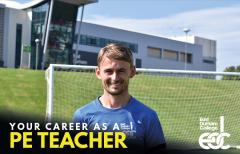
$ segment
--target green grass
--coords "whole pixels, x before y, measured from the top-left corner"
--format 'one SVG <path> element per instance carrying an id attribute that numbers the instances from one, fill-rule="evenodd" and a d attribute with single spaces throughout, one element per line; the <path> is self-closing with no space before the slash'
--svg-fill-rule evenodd
<path id="1" fill-rule="evenodd" d="M 240 135 L 240 122 L 238 117 L 240 117 L 240 81 L 218 80 L 197 78 L 162 77 L 149 75 L 137 74 L 131 81 L 129 89 L 130 93 L 141 101 L 155 110 L 158 114 L 162 124 L 166 138 L 168 142 L 179 142 L 183 144 L 198 146 L 198 139 L 200 134 L 204 132 L 199 130 L 199 117 L 209 117 L 210 121 L 219 122 L 219 117 L 223 115 L 225 118 L 225 130 L 232 135 L 230 139 L 225 139 L 226 142 L 231 143 L 235 143 L 240 140 L 239 133 Z M 71 73 L 61 72 L 57 72 L 55 75 L 55 92 L 54 107 L 54 117 L 57 119 L 62 119 L 67 121 L 71 121 L 72 116 L 77 107 L 81 107 L 102 94 L 101 82 L 95 77 L 94 73 L 87 73 L 73 72 L 69 75 Z"/>
<path id="2" fill-rule="evenodd" d="M 137 74 L 130 82 L 130 93 L 145 104 L 157 111 L 162 124 L 168 144 L 175 142 L 189 145 L 198 146 L 198 138 L 204 131 L 199 131 L 199 117 L 209 117 L 210 121 L 219 122 L 219 116 L 225 116 L 225 131 L 231 134 L 231 137 L 225 139 L 225 143 L 235 144 L 239 144 L 240 138 L 240 81 L 218 80 L 195 78 L 159 77 L 149 75 Z M 16 114 L 32 115 L 30 117 L 39 117 L 44 118 L 46 105 L 46 82 L 44 76 L 44 71 L 39 71 L 15 69 L 0 69 L 0 106 L 1 112 L 6 112 Z M 55 72 L 54 93 L 54 106 L 53 114 L 54 118 L 70 121 L 75 110 L 80 107 L 86 104 L 98 96 L 102 94 L 101 81 L 97 79 L 93 73 L 87 73 L 73 72 L 69 73 L 63 72 Z"/>
<path id="3" fill-rule="evenodd" d="M 44 119 L 45 114 L 46 100 L 46 82 L 44 76 L 44 71 L 38 71 L 22 69 L 12 69 L 0 68 L 0 112 L 3 113 L 8 113 L 8 115 L 22 115 L 33 118 L 37 118 Z"/>

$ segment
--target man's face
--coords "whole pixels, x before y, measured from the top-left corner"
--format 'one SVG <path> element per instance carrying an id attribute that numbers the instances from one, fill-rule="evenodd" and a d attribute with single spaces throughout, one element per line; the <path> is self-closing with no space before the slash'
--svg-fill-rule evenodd
<path id="1" fill-rule="evenodd" d="M 128 89 L 129 79 L 130 78 L 134 76 L 136 71 L 135 72 L 135 67 L 130 67 L 130 65 L 128 62 L 112 59 L 110 59 L 104 56 L 101 63 L 100 62 L 100 66 L 96 68 L 96 74 L 98 78 L 102 80 L 102 84 L 105 91 L 106 92 L 109 94 L 114 95 L 120 95 L 126 93 L 128 93 Z"/>

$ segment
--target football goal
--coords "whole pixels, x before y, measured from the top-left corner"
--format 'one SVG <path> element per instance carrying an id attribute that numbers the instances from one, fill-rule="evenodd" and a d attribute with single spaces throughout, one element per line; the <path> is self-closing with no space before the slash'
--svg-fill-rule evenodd
<path id="1" fill-rule="evenodd" d="M 135 77 L 130 80 L 129 90 L 130 94 L 157 112 L 162 125 L 167 142 L 171 144 L 179 144 L 184 145 L 199 146 L 198 141 L 201 134 L 205 132 L 218 132 L 221 130 L 219 117 L 224 115 L 224 131 L 232 135 L 225 139 L 225 144 L 240 144 L 240 73 L 220 72 L 194 71 L 169 70 L 153 69 L 147 69 L 139 68 Z M 103 93 L 101 82 L 95 75 L 95 66 L 63 65 L 51 64 L 46 71 L 46 75 L 48 90 L 46 117 L 48 121 L 71 122 L 75 110 L 95 99 Z"/>

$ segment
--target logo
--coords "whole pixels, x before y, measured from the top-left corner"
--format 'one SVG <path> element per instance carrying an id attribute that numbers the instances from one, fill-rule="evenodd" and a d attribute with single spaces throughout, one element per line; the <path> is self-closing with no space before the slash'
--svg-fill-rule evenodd
<path id="1" fill-rule="evenodd" d="M 228 149 L 232 146 L 228 145 L 224 145 L 224 139 L 230 137 L 230 134 L 226 132 L 224 132 L 224 116 L 220 116 L 220 121 L 219 126 L 217 122 L 213 122 L 209 121 L 209 118 L 200 118 L 200 130 L 209 131 L 213 131 L 210 133 L 211 132 L 206 132 L 200 135 L 199 140 L 199 144 L 202 148 L 207 150 L 210 149 Z M 219 130 L 218 128 L 219 128 L 221 129 Z"/>

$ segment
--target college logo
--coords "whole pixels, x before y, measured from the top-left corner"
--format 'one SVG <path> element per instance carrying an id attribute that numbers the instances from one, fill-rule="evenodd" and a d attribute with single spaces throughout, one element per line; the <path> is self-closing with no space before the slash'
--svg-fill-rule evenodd
<path id="1" fill-rule="evenodd" d="M 213 131 L 210 133 L 211 132 L 206 132 L 200 135 L 199 140 L 199 144 L 202 148 L 207 150 L 210 149 L 228 149 L 232 146 L 228 145 L 224 145 L 224 139 L 230 137 L 230 134 L 226 132 L 224 132 L 224 116 L 221 116 L 219 126 L 217 122 L 213 122 L 209 121 L 209 118 L 200 118 L 200 130 L 209 131 Z M 219 127 L 220 129 L 220 130 L 218 129 Z M 216 132 L 217 131 L 219 132 Z"/>

